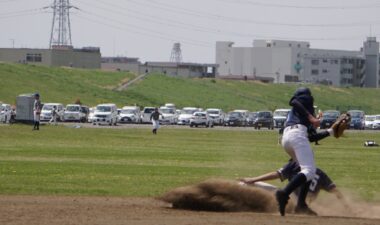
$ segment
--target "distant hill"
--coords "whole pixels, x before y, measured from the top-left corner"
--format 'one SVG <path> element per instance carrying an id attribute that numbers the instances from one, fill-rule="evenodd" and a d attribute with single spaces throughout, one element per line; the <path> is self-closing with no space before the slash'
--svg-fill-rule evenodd
<path id="1" fill-rule="evenodd" d="M 113 89 L 137 76 L 133 74 L 122 72 L 107 72 L 95 70 L 84 70 L 69 68 L 53 68 L 37 66 L 0 63 L 0 101 L 7 102 L 14 104 L 17 95 L 24 93 L 32 93 L 38 91 L 41 95 L 43 102 L 60 102 L 65 104 L 72 103 L 79 99 L 84 104 L 91 106 L 101 103 L 110 102 L 116 103 L 120 107 L 125 105 L 158 106 L 168 102 L 175 103 L 177 107 L 192 106 L 207 108 L 221 108 L 227 111 L 234 109 L 247 109 L 251 111 L 264 110 L 273 110 L 277 108 L 288 108 L 289 99 L 299 85 L 295 84 L 266 84 L 254 81 L 237 81 L 213 79 L 204 79 L 176 78 L 158 74 L 152 74 L 130 86 L 127 90 L 119 91 Z M 368 114 L 380 114 L 380 89 L 354 88 L 340 88 L 318 85 L 308 85 L 311 89 L 316 100 L 315 104 L 323 110 L 330 109 L 337 109 L 344 111 L 350 108 L 362 109 Z"/>

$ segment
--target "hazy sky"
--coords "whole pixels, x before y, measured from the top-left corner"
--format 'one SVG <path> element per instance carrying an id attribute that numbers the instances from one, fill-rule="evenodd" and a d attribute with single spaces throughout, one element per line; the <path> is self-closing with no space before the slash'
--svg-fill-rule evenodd
<path id="1" fill-rule="evenodd" d="M 380 0 L 374 0 L 70 0 L 71 4 L 79 9 L 71 9 L 71 18 L 72 40 L 74 47 L 94 46 L 100 47 L 103 56 L 119 56 L 138 57 L 142 61 L 169 61 L 172 47 L 175 42 L 181 42 L 183 60 L 187 62 L 215 63 L 215 41 L 234 41 L 236 46 L 252 46 L 253 39 L 277 39 L 309 41 L 312 48 L 325 48 L 349 50 L 359 50 L 367 35 L 380 36 Z M 52 4 L 54 0 L 0 0 L 0 47 L 12 47 L 47 48 L 49 44 L 52 19 L 52 10 L 42 8 Z"/>

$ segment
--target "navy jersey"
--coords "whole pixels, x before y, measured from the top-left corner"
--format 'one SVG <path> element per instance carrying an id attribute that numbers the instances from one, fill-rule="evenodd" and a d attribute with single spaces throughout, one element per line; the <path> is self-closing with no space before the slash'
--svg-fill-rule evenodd
<path id="1" fill-rule="evenodd" d="M 292 125 L 299 124 L 306 125 L 304 126 L 308 127 L 311 125 L 307 117 L 308 115 L 309 114 L 314 115 L 314 100 L 309 89 L 307 88 L 299 88 L 295 93 L 289 102 L 289 105 L 293 107 L 292 108 L 288 115 L 286 122 L 286 126 L 290 126 Z"/>
<path id="2" fill-rule="evenodd" d="M 316 196 L 319 192 L 322 189 L 326 191 L 329 191 L 335 188 L 336 186 L 326 173 L 321 170 L 321 169 L 317 168 L 315 177 L 312 180 L 309 189 L 309 194 Z M 300 167 L 297 162 L 294 161 L 290 161 L 290 162 L 276 172 L 279 174 L 281 181 L 288 180 L 290 180 L 300 172 Z M 297 193 L 299 191 L 296 191 L 296 195 Z"/>

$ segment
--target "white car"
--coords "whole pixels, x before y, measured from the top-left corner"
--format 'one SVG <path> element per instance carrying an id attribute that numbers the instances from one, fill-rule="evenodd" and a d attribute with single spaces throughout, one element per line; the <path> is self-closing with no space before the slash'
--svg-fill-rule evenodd
<path id="1" fill-rule="evenodd" d="M 190 124 L 190 120 L 193 115 L 194 112 L 201 111 L 198 108 L 194 107 L 184 107 L 181 111 L 180 115 L 179 115 L 177 124 L 180 125 L 188 125 Z"/>
<path id="2" fill-rule="evenodd" d="M 109 104 L 101 104 L 97 105 L 97 106 L 94 113 L 94 118 L 96 118 L 92 121 L 93 125 L 96 125 L 107 124 L 111 126 L 114 125 L 116 126 L 118 121 L 118 114 L 116 105 L 112 103 L 107 103 Z"/>
<path id="3" fill-rule="evenodd" d="M 365 115 L 365 129 L 373 129 L 373 125 L 376 118 L 376 115 Z"/>
<path id="4" fill-rule="evenodd" d="M 249 120 L 249 113 L 251 113 L 247 110 L 243 109 L 235 109 L 237 110 L 233 110 L 233 112 L 237 112 L 241 113 L 244 118 L 246 124 L 248 124 Z"/>
<path id="5" fill-rule="evenodd" d="M 144 107 L 143 112 L 142 110 L 141 121 L 143 123 L 151 123 L 151 119 L 150 118 L 152 113 L 154 112 L 155 108 L 156 107 Z"/>
<path id="6" fill-rule="evenodd" d="M 68 104 L 65 109 L 63 114 L 62 121 L 66 121 L 65 122 L 69 121 L 82 122 L 86 122 L 87 120 L 87 113 L 83 111 L 81 105 L 77 104 Z"/>
<path id="7" fill-rule="evenodd" d="M 380 115 L 376 115 L 374 120 L 373 123 L 373 129 L 378 130 L 380 129 Z"/>
<path id="8" fill-rule="evenodd" d="M 210 109 L 206 109 L 206 111 L 210 118 L 212 119 L 213 123 L 214 124 L 223 125 L 224 121 L 225 114 L 222 109 L 212 108 L 208 108 Z"/>
<path id="9" fill-rule="evenodd" d="M 209 127 L 213 127 L 213 121 L 207 113 L 208 112 L 194 112 L 190 120 L 190 127 L 194 127 L 202 126 Z"/>
<path id="10" fill-rule="evenodd" d="M 164 107 L 160 107 L 159 111 L 163 115 L 159 117 L 161 118 L 159 119 L 161 124 L 176 124 L 178 120 L 178 118 L 176 112 L 174 108 Z"/>
<path id="11" fill-rule="evenodd" d="M 123 123 L 141 123 L 141 112 L 139 107 L 135 106 L 124 106 L 121 110 L 119 115 L 118 118 L 118 122 Z"/>
<path id="12" fill-rule="evenodd" d="M 52 111 L 55 106 L 56 108 L 57 117 L 57 121 L 64 119 L 63 118 L 64 111 L 64 107 L 63 104 L 59 103 L 45 103 L 42 108 L 41 111 L 40 120 L 43 121 L 50 121 L 52 117 Z"/>
<path id="13" fill-rule="evenodd" d="M 290 111 L 290 109 L 276 109 L 273 114 L 274 126 L 276 128 L 280 128 L 284 127 L 285 123 L 285 122 Z"/>
<path id="14" fill-rule="evenodd" d="M 0 122 L 7 123 L 7 122 L 9 123 L 11 118 L 12 110 L 11 105 L 9 104 L 0 104 Z"/>

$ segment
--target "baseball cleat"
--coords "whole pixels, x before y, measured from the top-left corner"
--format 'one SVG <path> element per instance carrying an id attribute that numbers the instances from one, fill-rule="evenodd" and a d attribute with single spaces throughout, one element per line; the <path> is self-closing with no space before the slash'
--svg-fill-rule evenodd
<path id="1" fill-rule="evenodd" d="M 278 203 L 279 209 L 281 216 L 284 216 L 285 214 L 285 209 L 288 202 L 289 197 L 283 190 L 280 190 L 276 191 L 276 199 Z"/>

